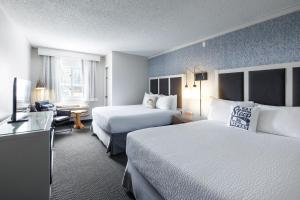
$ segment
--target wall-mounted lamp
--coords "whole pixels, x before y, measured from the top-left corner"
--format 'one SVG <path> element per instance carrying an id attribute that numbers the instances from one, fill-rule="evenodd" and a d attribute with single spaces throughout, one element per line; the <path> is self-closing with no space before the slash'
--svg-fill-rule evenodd
<path id="1" fill-rule="evenodd" d="M 196 66 L 195 68 L 194 66 L 193 71 L 188 68 L 186 68 L 185 73 L 186 77 L 186 81 L 185 88 L 188 88 L 188 82 L 187 84 L 188 76 L 188 71 L 189 71 L 193 74 L 194 80 L 193 79 L 194 83 L 193 81 L 193 87 L 197 87 L 196 83 L 195 82 L 195 74 Z"/>
<path id="2" fill-rule="evenodd" d="M 195 80 L 198 81 L 207 80 L 208 78 L 207 72 L 199 72 L 201 73 L 196 73 L 195 76 Z"/>
<path id="3" fill-rule="evenodd" d="M 200 81 L 199 85 L 200 91 L 200 118 L 202 114 L 202 105 L 201 90 L 202 90 L 201 87 L 201 81 L 206 80 L 208 79 L 208 75 L 207 72 L 199 72 L 201 73 L 197 73 L 193 76 L 195 76 L 194 79 L 194 80 L 199 81 Z"/>
<path id="4" fill-rule="evenodd" d="M 195 81 L 195 77 L 196 71 L 195 73 L 196 67 L 194 67 L 194 73 L 193 71 L 194 76 L 194 80 L 193 87 L 197 87 Z"/>
<path id="5" fill-rule="evenodd" d="M 188 78 L 187 73 L 188 75 L 187 70 L 185 70 L 185 74 L 186 76 L 185 80 L 186 80 L 185 88 L 189 88 L 188 87 L 187 81 L 188 80 L 187 76 Z"/>
<path id="6" fill-rule="evenodd" d="M 196 65 L 193 69 L 193 71 L 187 68 L 186 69 L 185 71 L 186 75 L 186 81 L 185 88 L 188 88 L 187 80 L 187 76 L 188 72 L 189 71 L 193 73 L 194 83 L 193 81 L 193 87 L 197 87 L 196 83 L 195 83 L 196 81 L 200 81 L 199 87 L 200 93 L 200 117 L 202 114 L 202 106 L 201 91 L 202 87 L 201 89 L 201 81 L 209 79 L 208 78 L 208 73 L 203 71 L 197 72 L 196 74 L 196 67 L 197 67 Z"/>
<path id="7" fill-rule="evenodd" d="M 196 73 L 196 66 L 195 68 L 194 66 L 193 71 L 188 68 L 186 68 L 185 72 L 186 78 L 186 82 L 185 87 L 188 88 L 187 78 L 188 76 L 188 72 L 189 70 L 192 74 L 193 73 L 194 78 L 193 81 L 193 87 L 197 87 L 196 83 L 195 83 L 196 81 L 207 80 L 207 72 L 202 72 L 204 71 Z"/>

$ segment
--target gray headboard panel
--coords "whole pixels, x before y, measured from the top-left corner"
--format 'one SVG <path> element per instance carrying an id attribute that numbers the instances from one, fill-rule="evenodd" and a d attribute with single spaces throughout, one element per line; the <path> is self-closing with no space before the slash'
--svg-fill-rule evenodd
<path id="1" fill-rule="evenodd" d="M 150 92 L 153 94 L 158 94 L 158 79 L 154 79 L 150 80 Z"/>
<path id="2" fill-rule="evenodd" d="M 167 78 L 160 78 L 159 81 L 159 94 L 165 95 L 169 95 L 169 79 Z"/>
<path id="3" fill-rule="evenodd" d="M 182 77 L 172 77 L 174 78 L 170 78 L 170 95 L 177 95 L 177 106 L 178 108 L 182 108 Z"/>
<path id="4" fill-rule="evenodd" d="M 298 67 L 293 69 L 293 106 L 300 106 L 300 67 Z"/>
<path id="5" fill-rule="evenodd" d="M 182 108 L 182 89 L 183 75 L 181 74 L 177 75 L 166 76 L 156 77 L 150 77 L 149 80 L 149 92 L 153 93 L 153 94 L 172 95 L 177 95 L 177 106 L 178 108 Z"/>
<path id="6" fill-rule="evenodd" d="M 225 73 L 219 74 L 219 98 L 227 100 L 239 101 L 243 101 L 244 99 L 244 73 L 242 72 L 237 72 L 233 73 Z"/>
<path id="7" fill-rule="evenodd" d="M 244 101 L 254 101 L 262 104 L 278 106 L 300 106 L 300 62 L 292 62 L 290 63 L 274 64 L 239 68 L 215 70 L 215 82 L 216 87 L 215 95 L 220 98 L 234 100 L 242 99 L 241 95 L 241 91 L 243 91 Z M 243 80 L 242 82 L 238 77 L 239 72 L 244 74 Z M 239 85 L 240 86 L 234 86 L 233 82 Z M 231 79 L 230 81 L 226 79 Z M 227 91 L 232 90 L 234 91 Z"/>
<path id="8" fill-rule="evenodd" d="M 277 106 L 285 106 L 286 104 L 285 100 L 286 94 L 286 73 L 285 69 L 273 69 L 275 70 L 270 70 L 250 71 L 249 74 L 249 100 L 261 104 Z"/>

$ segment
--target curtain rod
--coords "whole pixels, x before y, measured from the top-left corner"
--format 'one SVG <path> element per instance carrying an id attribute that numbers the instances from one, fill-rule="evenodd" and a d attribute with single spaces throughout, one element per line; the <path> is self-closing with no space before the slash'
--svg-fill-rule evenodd
<path id="1" fill-rule="evenodd" d="M 83 53 L 69 51 L 63 50 L 54 49 L 46 48 L 38 48 L 38 55 L 45 56 L 54 56 L 69 57 L 78 58 L 86 60 L 97 61 L 99 62 L 101 60 L 101 56 L 99 55 Z"/>

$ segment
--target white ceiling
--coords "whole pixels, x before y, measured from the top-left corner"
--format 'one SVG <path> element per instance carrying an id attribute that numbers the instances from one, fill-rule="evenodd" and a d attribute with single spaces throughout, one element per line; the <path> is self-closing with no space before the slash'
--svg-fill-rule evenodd
<path id="1" fill-rule="evenodd" d="M 184 45 L 205 39 L 261 21 L 297 10 L 299 10 L 300 0 L 63 0 L 0 0 L 0 5 L 3 9 L 24 32 L 30 43 L 34 46 L 38 46 L 69 50 L 99 54 L 105 54 L 109 51 L 120 51 L 150 57 L 169 50 L 175 49 Z"/>

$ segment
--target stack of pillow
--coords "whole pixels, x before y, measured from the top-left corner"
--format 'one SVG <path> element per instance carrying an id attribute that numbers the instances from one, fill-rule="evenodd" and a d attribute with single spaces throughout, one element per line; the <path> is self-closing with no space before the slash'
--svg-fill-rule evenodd
<path id="1" fill-rule="evenodd" d="M 227 124 L 228 126 L 254 132 L 261 132 L 274 134 L 292 137 L 296 137 L 300 138 L 300 107 L 291 107 L 269 106 L 265 105 L 257 104 L 253 102 L 243 102 L 223 100 L 219 99 L 213 98 L 211 103 L 210 110 L 208 116 L 208 120 L 212 120 L 222 122 Z"/>
<path id="2" fill-rule="evenodd" d="M 170 96 L 151 94 L 145 93 L 143 101 L 143 105 L 144 105 L 149 108 L 156 108 L 164 110 L 176 110 L 177 108 L 177 95 L 170 95 Z"/>

